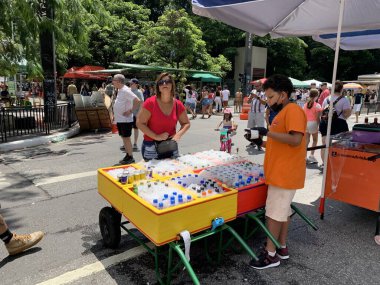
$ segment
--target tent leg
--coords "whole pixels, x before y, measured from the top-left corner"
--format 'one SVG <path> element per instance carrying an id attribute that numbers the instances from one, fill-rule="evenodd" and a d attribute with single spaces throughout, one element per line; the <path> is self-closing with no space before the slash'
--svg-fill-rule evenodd
<path id="1" fill-rule="evenodd" d="M 336 78 L 338 61 L 339 57 L 340 42 L 341 36 L 341 31 L 343 19 L 344 11 L 345 0 L 340 0 L 340 8 L 338 26 L 336 45 L 335 50 L 334 65 L 333 69 L 332 88 L 332 94 L 334 93 L 335 89 Z M 321 194 L 321 198 L 324 197 L 327 171 L 328 157 L 329 154 L 330 140 L 331 127 L 333 110 L 333 100 L 330 100 L 330 105 L 328 117 L 328 123 L 326 139 L 326 149 L 324 154 L 323 163 L 324 163 L 323 176 Z"/>

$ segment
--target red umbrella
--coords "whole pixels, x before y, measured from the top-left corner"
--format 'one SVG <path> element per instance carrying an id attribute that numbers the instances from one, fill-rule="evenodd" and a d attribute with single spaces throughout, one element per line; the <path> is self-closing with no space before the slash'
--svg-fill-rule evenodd
<path id="1" fill-rule="evenodd" d="M 73 67 L 67 70 L 63 77 L 66 78 L 84 79 L 99 80 L 103 80 L 105 79 L 110 75 L 106 74 L 96 74 L 86 73 L 89 71 L 93 71 L 102 70 L 106 68 L 99 66 L 94 66 L 86 65 L 82 67 Z"/>
<path id="2" fill-rule="evenodd" d="M 260 79 L 251 81 L 250 84 L 253 85 L 260 82 L 262 84 L 264 84 L 266 82 L 267 78 L 262 78 Z"/>

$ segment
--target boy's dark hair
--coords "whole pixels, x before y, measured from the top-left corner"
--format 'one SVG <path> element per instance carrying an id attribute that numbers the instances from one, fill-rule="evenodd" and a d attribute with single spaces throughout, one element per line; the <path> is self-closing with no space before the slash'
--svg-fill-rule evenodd
<path id="1" fill-rule="evenodd" d="M 288 97 L 289 98 L 290 98 L 292 91 L 293 93 L 294 88 L 292 83 L 288 77 L 284 75 L 278 74 L 274 75 L 273 75 L 267 79 L 263 85 L 263 87 L 264 91 L 270 88 L 276 92 L 283 92 L 287 93 Z"/>
<path id="2" fill-rule="evenodd" d="M 334 91 L 336 93 L 340 93 L 342 91 L 343 87 L 343 83 L 340 81 L 336 81 Z"/>

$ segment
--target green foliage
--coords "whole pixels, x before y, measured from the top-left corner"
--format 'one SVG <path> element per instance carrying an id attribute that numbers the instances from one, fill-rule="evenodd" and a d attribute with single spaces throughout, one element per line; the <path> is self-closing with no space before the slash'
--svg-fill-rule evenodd
<path id="1" fill-rule="evenodd" d="M 89 31 L 90 35 L 89 52 L 92 56 L 91 63 L 107 67 L 112 62 L 118 62 L 133 61 L 131 57 L 126 57 L 126 52 L 130 52 L 140 36 L 141 31 L 154 24 L 149 21 L 150 10 L 130 2 L 128 2 L 121 0 L 106 0 L 104 4 L 111 16 L 110 25 L 99 25 L 98 23 L 94 23 L 90 26 Z"/>
<path id="2" fill-rule="evenodd" d="M 178 10 L 166 10 L 162 16 L 160 16 L 156 24 L 151 27 L 146 29 L 131 52 L 127 53 L 142 63 L 155 65 L 168 66 L 178 68 L 203 69 L 208 70 L 213 69 L 214 71 L 231 70 L 231 64 L 223 57 L 214 59 L 207 53 L 205 41 L 202 38 L 202 32 L 192 21 L 184 9 Z"/>

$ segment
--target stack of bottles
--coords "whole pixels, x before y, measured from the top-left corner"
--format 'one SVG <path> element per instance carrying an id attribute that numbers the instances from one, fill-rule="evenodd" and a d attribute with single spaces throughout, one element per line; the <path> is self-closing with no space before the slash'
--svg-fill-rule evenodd
<path id="1" fill-rule="evenodd" d="M 146 168 L 148 173 L 150 173 L 151 177 L 155 174 L 161 176 L 167 176 L 178 175 L 184 171 L 190 169 L 184 165 L 175 160 L 171 159 L 167 159 L 163 160 L 152 160 L 146 163 L 145 163 L 144 167 Z"/>
<path id="2" fill-rule="evenodd" d="M 204 198 L 224 193 L 223 188 L 215 181 L 211 179 L 206 179 L 202 177 L 197 174 L 188 174 L 176 178 L 172 178 L 172 181 L 185 188 L 193 192 L 199 198 Z"/>
<path id="3" fill-rule="evenodd" d="M 239 162 L 234 164 L 216 166 L 203 170 L 200 174 L 200 176 L 209 179 L 215 179 L 220 181 L 225 184 L 229 187 L 237 189 L 249 185 L 255 184 L 264 180 L 264 176 L 263 167 L 259 165 L 254 164 L 250 162 Z"/>
<path id="4" fill-rule="evenodd" d="M 166 182 L 158 181 L 150 181 L 146 182 L 134 183 L 133 188 L 134 193 L 158 209 L 163 209 L 176 206 L 182 204 L 190 202 L 194 199 L 192 196 L 182 191 L 178 188 L 170 185 Z"/>
<path id="5" fill-rule="evenodd" d="M 215 165 L 216 163 L 215 161 L 211 161 L 205 158 L 201 158 L 194 155 L 188 154 L 189 155 L 184 155 L 177 158 L 178 161 L 191 167 L 194 169 L 202 169 L 211 166 Z"/>
<path id="6" fill-rule="evenodd" d="M 210 150 L 204 151 L 195 153 L 194 156 L 207 159 L 207 160 L 211 160 L 219 162 L 217 163 L 235 162 L 243 160 L 244 159 L 240 157 L 235 155 L 232 155 L 226 152 L 222 151 L 216 151 L 212 149 Z"/>
<path id="7" fill-rule="evenodd" d="M 129 168 L 118 168 L 112 169 L 106 172 L 110 175 L 116 180 L 123 184 L 127 184 L 125 183 L 131 184 L 137 181 L 144 180 L 147 178 L 147 174 L 145 170 L 141 170 L 131 167 L 127 167 Z"/>

